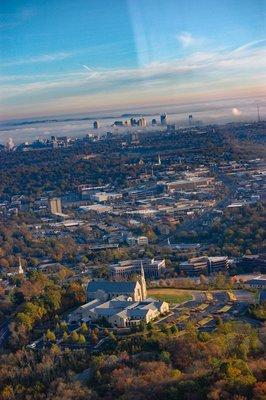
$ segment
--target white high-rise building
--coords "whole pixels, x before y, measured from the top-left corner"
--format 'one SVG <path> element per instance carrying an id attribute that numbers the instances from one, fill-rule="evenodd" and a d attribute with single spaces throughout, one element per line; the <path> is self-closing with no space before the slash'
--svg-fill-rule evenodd
<path id="1" fill-rule="evenodd" d="M 6 144 L 6 148 L 8 151 L 12 151 L 15 146 L 14 142 L 12 138 L 9 138 L 8 142 Z"/>
<path id="2" fill-rule="evenodd" d="M 143 117 L 141 117 L 138 121 L 138 126 L 141 127 L 146 127 L 147 126 L 147 122 L 145 118 Z"/>

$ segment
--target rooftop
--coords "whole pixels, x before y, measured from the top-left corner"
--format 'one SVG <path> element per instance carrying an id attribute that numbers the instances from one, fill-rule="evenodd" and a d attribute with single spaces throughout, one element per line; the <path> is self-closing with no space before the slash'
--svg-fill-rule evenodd
<path id="1" fill-rule="evenodd" d="M 113 293 L 128 293 L 134 291 L 134 290 L 136 286 L 137 282 L 115 282 L 103 280 L 101 281 L 91 281 L 88 283 L 87 290 L 89 292 L 94 292 L 100 290 Z"/>

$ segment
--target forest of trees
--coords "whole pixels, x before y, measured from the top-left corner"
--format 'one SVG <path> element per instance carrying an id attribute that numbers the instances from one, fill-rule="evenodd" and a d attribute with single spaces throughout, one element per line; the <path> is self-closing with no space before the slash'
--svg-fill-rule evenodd
<path id="1" fill-rule="evenodd" d="M 179 240 L 199 242 L 204 242 L 208 244 L 208 254 L 211 255 L 220 255 L 219 254 L 237 257 L 245 254 L 249 255 L 262 253 L 266 252 L 265 230 L 265 224 L 266 212 L 265 203 L 261 202 L 256 204 L 242 207 L 234 210 L 235 211 L 225 210 L 223 215 L 218 221 L 214 221 L 209 228 L 202 232 L 198 233 L 194 231 L 190 232 L 181 232 L 178 235 Z"/>
<path id="2" fill-rule="evenodd" d="M 38 259 L 47 258 L 55 262 L 62 261 L 63 257 L 68 260 L 73 260 L 77 253 L 77 247 L 75 242 L 72 238 L 56 239 L 52 238 L 38 239 L 33 238 L 29 229 L 25 223 L 20 224 L 16 221 L 10 220 L 4 224 L 0 223 L 0 265 L 7 273 L 10 267 L 17 267 L 18 263 L 18 256 L 21 256 L 24 261 L 25 259 L 28 266 L 33 267 L 38 264 Z"/>
<path id="3" fill-rule="evenodd" d="M 1 354 L 0 359 L 0 377 L 1 399 L 6 400 L 40 400 L 44 399 L 85 400 L 134 400 L 174 400 L 178 399 L 191 400 L 232 400 L 264 400 L 266 395 L 266 386 L 263 375 L 266 367 L 264 350 L 266 335 L 265 329 L 258 333 L 248 325 L 233 323 L 220 324 L 214 333 L 198 333 L 192 324 L 187 325 L 185 334 L 181 336 L 176 330 L 166 329 L 156 330 L 152 325 L 142 332 L 122 339 L 117 338 L 105 352 L 97 355 L 90 355 L 82 350 L 61 350 L 55 345 L 44 351 L 35 352 L 24 348 L 11 354 Z M 80 382 L 74 377 L 86 369 L 86 378 Z"/>

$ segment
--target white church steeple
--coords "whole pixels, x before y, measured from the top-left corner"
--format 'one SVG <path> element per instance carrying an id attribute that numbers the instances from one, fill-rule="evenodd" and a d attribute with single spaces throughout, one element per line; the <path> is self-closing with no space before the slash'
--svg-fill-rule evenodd
<path id="1" fill-rule="evenodd" d="M 144 272 L 143 263 L 141 260 L 141 269 L 140 282 L 141 288 L 142 300 L 145 300 L 147 297 L 147 292 L 145 276 Z"/>
<path id="2" fill-rule="evenodd" d="M 21 263 L 21 259 L 19 256 L 18 274 L 24 274 L 24 271 Z"/>

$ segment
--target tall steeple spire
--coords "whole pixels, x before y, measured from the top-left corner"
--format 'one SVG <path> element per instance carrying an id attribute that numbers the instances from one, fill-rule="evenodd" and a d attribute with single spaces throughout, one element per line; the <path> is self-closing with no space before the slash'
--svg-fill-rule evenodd
<path id="1" fill-rule="evenodd" d="M 142 300 L 145 300 L 147 298 L 147 294 L 146 283 L 144 271 L 142 259 L 141 261 L 141 271 L 140 282 L 141 288 Z"/>

